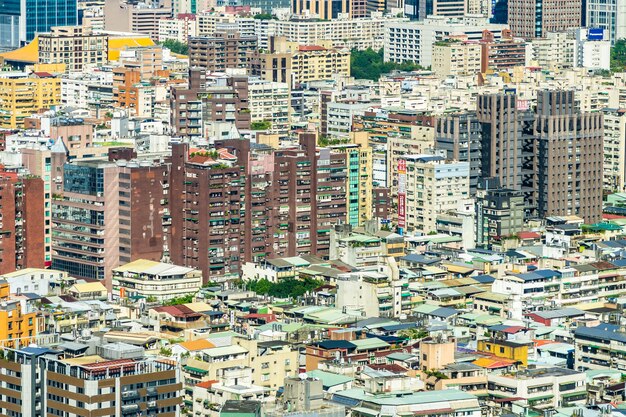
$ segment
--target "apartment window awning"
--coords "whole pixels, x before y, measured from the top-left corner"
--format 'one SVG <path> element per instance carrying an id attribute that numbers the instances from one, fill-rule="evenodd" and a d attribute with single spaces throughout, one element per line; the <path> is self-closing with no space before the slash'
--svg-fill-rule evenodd
<path id="1" fill-rule="evenodd" d="M 204 375 L 208 373 L 208 372 L 209 371 L 198 368 L 188 366 L 184 366 L 184 369 L 189 372 L 192 373 L 202 375 Z"/>

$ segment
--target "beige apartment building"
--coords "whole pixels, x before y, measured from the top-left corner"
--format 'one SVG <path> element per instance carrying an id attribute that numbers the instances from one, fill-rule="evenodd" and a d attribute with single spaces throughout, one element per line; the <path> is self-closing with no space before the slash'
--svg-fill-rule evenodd
<path id="1" fill-rule="evenodd" d="M 481 72 L 481 58 L 482 48 L 481 44 L 468 42 L 457 40 L 448 40 L 446 41 L 436 42 L 433 47 L 432 62 L 432 69 L 435 74 L 439 76 L 448 76 L 471 75 Z"/>
<path id="2" fill-rule="evenodd" d="M 113 31 L 139 33 L 148 35 L 154 40 L 158 40 L 159 32 L 159 20 L 172 17 L 172 8 L 160 8 L 150 7 L 142 3 L 133 3 L 122 0 L 106 0 L 104 8 L 104 24 L 105 30 Z"/>
<path id="3" fill-rule="evenodd" d="M 270 51 L 257 53 L 253 60 L 253 73 L 269 81 L 290 83 L 291 86 L 307 82 L 330 79 L 337 75 L 344 76 L 350 76 L 350 50 L 343 48 L 334 48 L 331 41 L 321 41 L 314 45 L 301 45 L 296 42 L 290 42 L 284 37 L 271 37 L 269 43 Z"/>
<path id="4" fill-rule="evenodd" d="M 39 52 L 39 62 L 49 64 L 54 64 L 61 63 L 66 65 L 66 71 L 71 72 L 78 72 L 99 67 L 106 63 L 108 58 L 108 36 L 104 34 L 96 34 L 92 32 L 91 28 L 76 26 L 63 26 L 61 27 L 53 27 L 50 33 L 40 34 L 38 38 Z"/>
<path id="5" fill-rule="evenodd" d="M 404 179 L 400 178 L 398 188 L 398 208 L 399 224 L 405 225 L 406 230 L 418 232 L 425 234 L 436 231 L 436 219 L 438 215 L 456 208 L 459 200 L 469 197 L 469 162 L 446 161 L 445 157 L 434 155 L 407 155 L 399 159 L 399 165 L 405 166 L 405 174 L 402 174 L 402 169 L 398 168 L 398 177 L 406 176 Z M 404 212 L 404 218 L 401 217 Z"/>
<path id="6" fill-rule="evenodd" d="M 296 375 L 298 371 L 299 352 L 291 349 L 289 343 L 272 341 L 268 342 L 260 342 L 237 337 L 232 339 L 232 344 L 228 346 L 221 346 L 204 350 L 198 355 L 201 359 L 195 357 L 189 358 L 183 369 L 185 386 L 194 386 L 203 381 L 219 380 L 226 370 L 235 367 L 242 367 L 251 368 L 252 372 L 251 383 L 273 392 L 283 385 L 285 378 Z"/>

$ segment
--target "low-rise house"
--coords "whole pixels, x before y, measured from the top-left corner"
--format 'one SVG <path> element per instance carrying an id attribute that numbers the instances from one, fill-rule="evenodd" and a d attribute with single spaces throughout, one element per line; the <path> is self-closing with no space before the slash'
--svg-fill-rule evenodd
<path id="1" fill-rule="evenodd" d="M 161 302 L 196 292 L 202 285 L 202 275 L 201 271 L 191 268 L 147 260 L 139 259 L 112 270 L 112 283 L 113 289 L 112 294 L 114 299 L 135 298 L 152 298 Z"/>
<path id="2" fill-rule="evenodd" d="M 457 389 L 479 396 L 485 396 L 487 393 L 487 371 L 486 369 L 472 363 L 451 363 L 438 370 L 438 372 L 427 374 L 426 383 L 427 390 L 438 390 Z"/>
<path id="3" fill-rule="evenodd" d="M 594 369 L 606 369 L 608 368 L 626 371 L 626 333 L 622 332 L 620 326 L 603 323 L 594 327 L 579 327 L 574 330 L 574 341 L 576 350 L 575 359 L 575 369 L 581 370 Z"/>
<path id="4" fill-rule="evenodd" d="M 106 287 L 100 282 L 89 282 L 85 283 L 76 283 L 71 286 L 66 292 L 71 295 L 78 300 L 84 301 L 85 300 L 107 300 L 108 294 Z"/>
<path id="5" fill-rule="evenodd" d="M 277 341 L 261 342 L 254 340 L 248 340 L 241 337 L 233 337 L 231 345 L 202 350 L 200 357 L 193 356 L 188 359 L 183 369 L 183 374 L 186 386 L 190 388 L 201 382 L 219 380 L 225 369 L 236 367 L 247 367 L 252 369 L 251 384 L 260 386 L 274 394 L 278 388 L 282 386 L 286 377 L 295 375 L 299 372 L 298 361 L 298 352 L 291 349 L 289 343 Z"/>
<path id="6" fill-rule="evenodd" d="M 529 369 L 512 373 L 497 375 L 491 373 L 487 375 L 489 395 L 494 398 L 516 397 L 521 404 L 534 408 L 545 409 L 573 406 L 584 404 L 587 398 L 586 387 L 586 373 L 556 367 Z"/>
<path id="7" fill-rule="evenodd" d="M 192 410 L 195 416 L 210 417 L 215 417 L 219 416 L 220 405 L 228 401 L 264 401 L 268 391 L 263 387 L 251 383 L 252 377 L 252 369 L 247 367 L 222 368 L 219 380 L 212 380 L 200 382 L 193 387 L 193 403 Z"/>
<path id="8" fill-rule="evenodd" d="M 324 391 L 328 393 L 333 393 L 344 390 L 351 389 L 354 378 L 330 372 L 319 370 L 313 370 L 306 373 L 307 376 L 311 378 L 318 379 L 322 382 L 322 386 Z"/>
<path id="9" fill-rule="evenodd" d="M 353 417 L 370 417 L 374 415 L 379 415 L 384 411 L 385 416 L 394 417 L 410 414 L 417 414 L 433 416 L 441 416 L 458 415 L 462 412 L 465 417 L 481 417 L 481 411 L 477 396 L 458 390 L 415 392 L 397 392 L 373 394 L 359 388 L 333 393 L 332 401 L 348 406 L 352 412 Z"/>

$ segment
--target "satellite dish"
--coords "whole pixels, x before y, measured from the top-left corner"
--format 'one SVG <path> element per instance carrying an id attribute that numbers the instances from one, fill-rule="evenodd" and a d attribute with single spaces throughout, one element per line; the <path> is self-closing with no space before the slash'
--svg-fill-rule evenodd
<path id="1" fill-rule="evenodd" d="M 299 377 L 302 380 L 306 380 L 308 377 L 309 376 L 305 373 L 301 373 L 300 372 Z"/>

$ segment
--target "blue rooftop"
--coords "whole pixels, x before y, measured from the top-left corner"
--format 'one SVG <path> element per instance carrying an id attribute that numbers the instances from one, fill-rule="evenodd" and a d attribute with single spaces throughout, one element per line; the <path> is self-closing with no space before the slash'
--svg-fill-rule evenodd
<path id="1" fill-rule="evenodd" d="M 24 348 L 20 349 L 20 352 L 26 353 L 30 355 L 32 355 L 39 356 L 52 351 L 48 348 L 40 347 L 35 347 L 29 346 Z"/>
<path id="2" fill-rule="evenodd" d="M 487 275 L 478 275 L 476 276 L 470 277 L 480 283 L 485 284 L 492 283 L 496 280 L 495 279 L 493 276 Z"/>
<path id="3" fill-rule="evenodd" d="M 626 334 L 620 332 L 620 326 L 604 323 L 603 323 L 595 327 L 581 327 L 577 328 L 574 332 L 575 337 L 581 336 L 582 337 L 603 340 L 607 340 L 618 341 L 626 343 Z"/>

